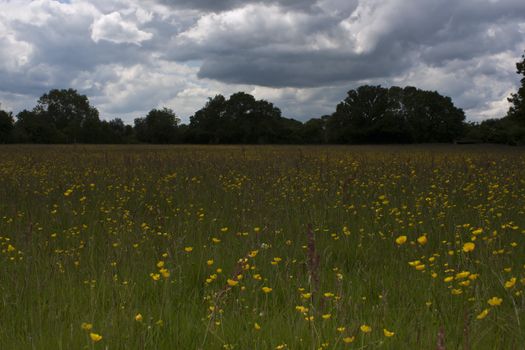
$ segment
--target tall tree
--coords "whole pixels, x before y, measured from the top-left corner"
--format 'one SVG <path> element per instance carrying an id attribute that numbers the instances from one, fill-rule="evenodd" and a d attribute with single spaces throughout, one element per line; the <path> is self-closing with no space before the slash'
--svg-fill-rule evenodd
<path id="1" fill-rule="evenodd" d="M 41 96 L 36 106 L 33 111 L 36 116 L 48 119 L 64 137 L 64 142 L 70 143 L 77 142 L 88 142 L 96 137 L 91 133 L 97 133 L 100 121 L 97 109 L 91 106 L 87 97 L 80 94 L 74 89 L 53 89 Z"/>
<path id="2" fill-rule="evenodd" d="M 365 86 L 349 91 L 346 98 L 337 106 L 336 111 L 327 121 L 326 125 L 329 142 L 340 143 L 400 143 L 423 142 L 450 142 L 462 135 L 465 116 L 462 110 L 455 107 L 450 98 L 442 96 L 435 92 L 425 91 L 410 87 L 403 88 L 393 87 L 387 89 L 380 86 Z"/>
<path id="3" fill-rule="evenodd" d="M 2 144 L 12 142 L 12 133 L 14 126 L 14 120 L 11 112 L 7 112 L 1 109 L 0 110 L 0 144 Z"/>
<path id="4" fill-rule="evenodd" d="M 507 116 L 525 124 L 525 54 L 524 54 L 521 61 L 516 63 L 517 73 L 523 76 L 520 81 L 521 85 L 516 93 L 512 94 L 508 101 L 512 104 L 508 111 Z"/>
<path id="5" fill-rule="evenodd" d="M 149 112 L 145 118 L 139 118 L 135 119 L 135 130 L 138 141 L 142 142 L 160 144 L 166 144 L 180 142 L 180 139 L 178 133 L 178 125 L 180 121 L 172 109 L 166 108 L 161 109 L 154 109 Z"/>
<path id="6" fill-rule="evenodd" d="M 15 142 L 24 143 L 62 143 L 66 142 L 65 136 L 58 131 L 52 119 L 46 114 L 42 115 L 38 115 L 32 111 L 24 110 L 17 114 L 17 120 L 15 124 L 14 135 Z"/>
<path id="7" fill-rule="evenodd" d="M 189 133 L 191 141 L 201 143 L 240 143 L 251 144 L 274 143 L 286 143 L 298 138 L 297 132 L 300 127 L 300 123 L 281 117 L 281 111 L 270 102 L 263 100 L 256 100 L 252 95 L 242 92 L 231 95 L 227 101 L 222 95 L 218 95 L 208 101 L 202 109 L 196 112 L 194 116 L 190 117 Z"/>
<path id="8" fill-rule="evenodd" d="M 225 114 L 227 101 L 223 95 L 216 95 L 215 97 L 209 98 L 204 107 L 191 116 L 188 133 L 188 141 L 196 143 L 213 144 L 223 142 L 222 140 L 227 137 L 228 130 L 231 123 L 229 116 Z"/>

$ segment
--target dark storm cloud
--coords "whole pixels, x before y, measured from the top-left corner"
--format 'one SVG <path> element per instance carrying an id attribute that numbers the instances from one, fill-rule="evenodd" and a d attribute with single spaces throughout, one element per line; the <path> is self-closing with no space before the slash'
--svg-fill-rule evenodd
<path id="1" fill-rule="evenodd" d="M 338 57 L 339 55 L 330 56 L 325 54 L 312 54 L 307 57 L 301 54 L 294 54 L 282 55 L 277 53 L 270 57 L 261 57 L 256 55 L 249 58 L 234 55 L 223 57 L 219 60 L 205 60 L 199 71 L 198 77 L 213 79 L 229 83 L 246 84 L 246 83 L 271 87 L 314 87 L 381 77 L 386 78 L 400 71 L 406 70 L 410 66 L 411 62 L 408 57 L 401 59 L 397 57 L 392 53 L 387 53 L 379 59 L 366 55 L 355 57 Z"/>
<path id="2" fill-rule="evenodd" d="M 306 87 L 326 85 L 343 81 L 354 81 L 381 76 L 388 77 L 403 74 L 418 62 L 441 66 L 451 60 L 468 60 L 474 57 L 498 53 L 507 50 L 516 50 L 516 44 L 523 42 L 524 33 L 519 24 L 525 20 L 525 2 L 517 0 L 495 1 L 430 1 L 393 0 L 388 2 L 382 1 L 360 2 L 351 16 L 343 18 L 341 14 L 333 15 L 324 7 L 322 2 L 317 3 L 318 13 L 296 13 L 284 7 L 277 10 L 259 4 L 246 11 L 246 7 L 221 14 L 211 14 L 200 19 L 193 28 L 176 38 L 171 57 L 177 60 L 192 59 L 204 60 L 198 77 L 219 80 L 228 83 L 254 84 L 278 87 L 285 86 Z"/>
<path id="3" fill-rule="evenodd" d="M 316 3 L 316 0 L 160 0 L 161 3 L 178 8 L 184 8 L 195 9 L 210 12 L 217 12 L 224 11 L 247 5 L 251 3 L 257 3 L 271 5 L 277 5 L 288 8 L 297 10 L 302 9 L 309 9 L 312 5 Z"/>

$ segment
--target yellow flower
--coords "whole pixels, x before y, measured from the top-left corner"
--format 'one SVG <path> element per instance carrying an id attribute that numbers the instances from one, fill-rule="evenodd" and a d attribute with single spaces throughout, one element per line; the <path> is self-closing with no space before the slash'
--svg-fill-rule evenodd
<path id="1" fill-rule="evenodd" d="M 166 268 L 161 268 L 159 271 L 162 275 L 164 278 L 168 278 L 170 275 L 170 274 L 169 270 L 165 269 Z"/>
<path id="2" fill-rule="evenodd" d="M 503 300 L 504 299 L 500 298 L 494 296 L 487 301 L 489 305 L 493 306 L 497 306 L 501 305 L 501 304 Z"/>
<path id="3" fill-rule="evenodd" d="M 510 288 L 514 287 L 515 283 L 516 285 L 517 278 L 513 277 L 511 279 L 505 282 L 504 286 L 506 289 L 510 289 Z"/>
<path id="4" fill-rule="evenodd" d="M 97 342 L 101 340 L 102 340 L 102 336 L 96 333 L 90 333 L 90 337 L 93 342 Z"/>
<path id="5" fill-rule="evenodd" d="M 227 284 L 232 287 L 237 285 L 239 282 L 235 280 L 229 279 L 227 279 Z"/>
<path id="6" fill-rule="evenodd" d="M 264 287 L 261 288 L 264 293 L 266 294 L 270 293 L 273 289 L 269 287 L 264 286 Z"/>
<path id="7" fill-rule="evenodd" d="M 484 309 L 481 313 L 476 316 L 476 319 L 481 320 L 485 318 L 489 313 L 490 310 L 488 309 Z"/>
<path id="8" fill-rule="evenodd" d="M 477 229 L 472 231 L 472 234 L 475 235 L 479 235 L 483 232 L 483 228 L 479 228 Z"/>
<path id="9" fill-rule="evenodd" d="M 143 316 L 139 313 L 135 315 L 135 321 L 140 322 L 143 320 Z"/>
<path id="10" fill-rule="evenodd" d="M 469 271 L 463 271 L 458 273 L 457 273 L 455 277 L 457 279 L 462 279 L 467 277 L 471 274 L 470 273 Z"/>
<path id="11" fill-rule="evenodd" d="M 150 277 L 155 281 L 158 281 L 160 278 L 160 274 L 156 273 L 150 273 Z"/>
<path id="12" fill-rule="evenodd" d="M 450 276 L 444 278 L 444 282 L 447 283 L 453 281 L 454 277 Z"/>
<path id="13" fill-rule="evenodd" d="M 343 333 L 346 329 L 346 327 L 342 326 L 340 327 L 338 327 L 337 330 L 338 332 Z"/>
<path id="14" fill-rule="evenodd" d="M 85 322 L 81 324 L 81 329 L 88 331 L 92 329 L 93 325 L 90 323 L 85 323 Z"/>
<path id="15" fill-rule="evenodd" d="M 159 268 L 165 267 L 163 266 L 165 265 L 164 261 L 160 261 L 155 265 Z"/>
<path id="16" fill-rule="evenodd" d="M 210 259 L 211 260 L 207 260 L 207 264 L 208 266 L 212 266 L 214 264 L 214 260 Z"/>
<path id="17" fill-rule="evenodd" d="M 428 241 L 426 235 L 423 235 L 418 238 L 417 237 L 417 242 L 421 245 L 425 245 Z"/>
<path id="18" fill-rule="evenodd" d="M 352 343 L 355 339 L 355 337 L 351 336 L 353 337 L 347 337 L 343 338 L 343 342 L 347 344 Z"/>
<path id="19" fill-rule="evenodd" d="M 398 237 L 397 237 L 395 241 L 397 243 L 395 244 L 401 245 L 405 243 L 406 243 L 407 239 L 407 236 L 403 235 Z"/>
<path id="20" fill-rule="evenodd" d="M 296 306 L 295 309 L 300 312 L 303 313 L 305 313 L 309 311 L 310 310 L 306 307 L 302 306 Z"/>
<path id="21" fill-rule="evenodd" d="M 193 248 L 194 247 L 189 246 L 184 248 L 185 252 L 192 252 Z"/>
<path id="22" fill-rule="evenodd" d="M 383 328 L 383 332 L 385 336 L 386 337 L 391 337 L 395 335 L 395 333 L 390 331 L 389 331 L 385 328 L 384 330 Z"/>
<path id="23" fill-rule="evenodd" d="M 322 317 L 323 319 L 327 320 L 331 318 L 331 314 L 323 314 Z"/>
<path id="24" fill-rule="evenodd" d="M 258 331 L 259 330 L 261 329 L 260 325 L 257 323 L 254 324 L 254 329 Z"/>
<path id="25" fill-rule="evenodd" d="M 360 330 L 364 333 L 370 333 L 372 330 L 373 329 L 369 326 L 365 324 L 360 326 Z"/>
<path id="26" fill-rule="evenodd" d="M 475 248 L 475 243 L 471 242 L 466 242 L 468 243 L 464 243 L 462 250 L 466 253 L 473 251 Z"/>
<path id="27" fill-rule="evenodd" d="M 416 265 L 415 268 L 416 270 L 421 271 L 425 269 L 425 264 L 418 264 L 420 265 Z"/>
<path id="28" fill-rule="evenodd" d="M 217 244 L 221 242 L 221 240 L 215 237 L 213 237 L 212 240 L 213 243 Z"/>

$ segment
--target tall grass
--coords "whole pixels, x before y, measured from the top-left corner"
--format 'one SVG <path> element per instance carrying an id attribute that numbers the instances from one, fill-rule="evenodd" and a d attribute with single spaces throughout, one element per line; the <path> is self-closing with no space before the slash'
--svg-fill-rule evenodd
<path id="1" fill-rule="evenodd" d="M 430 146 L 398 147 L 284 147 L 36 146 L 0 147 L 0 349 L 376 349 L 519 349 L 525 341 L 523 288 L 525 284 L 525 152 L 514 148 Z M 502 298 L 499 306 L 487 303 L 493 297 Z M 472 252 L 464 249 L 467 242 L 475 243 Z M 404 244 L 395 243 L 400 236 L 408 236 Z"/>

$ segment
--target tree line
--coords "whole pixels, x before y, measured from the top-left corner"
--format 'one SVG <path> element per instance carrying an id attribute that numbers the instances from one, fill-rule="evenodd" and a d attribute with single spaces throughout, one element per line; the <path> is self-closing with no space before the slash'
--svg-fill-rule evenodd
<path id="1" fill-rule="evenodd" d="M 346 98 L 337 105 L 334 113 L 317 118 L 313 118 L 304 123 L 282 116 L 282 112 L 269 101 L 255 99 L 252 95 L 242 92 L 235 93 L 228 98 L 220 95 L 208 99 L 205 105 L 191 116 L 188 124 L 183 124 L 171 108 L 152 109 L 146 116 L 134 119 L 134 125 L 126 125 L 121 119 L 101 120 L 97 109 L 90 105 L 88 98 L 73 89 L 54 89 L 41 96 L 32 110 L 23 110 L 15 116 L 0 109 L 0 143 L 142 143 L 165 144 L 189 143 L 204 144 L 347 144 L 402 143 L 491 142 L 499 143 L 525 144 L 525 54 L 517 64 L 517 72 L 523 76 L 519 90 L 509 98 L 511 106 L 505 118 L 488 120 L 481 123 L 466 123 L 464 111 L 455 106 L 450 98 L 433 91 L 426 91 L 413 87 L 385 87 L 365 85 L 348 91 Z"/>

